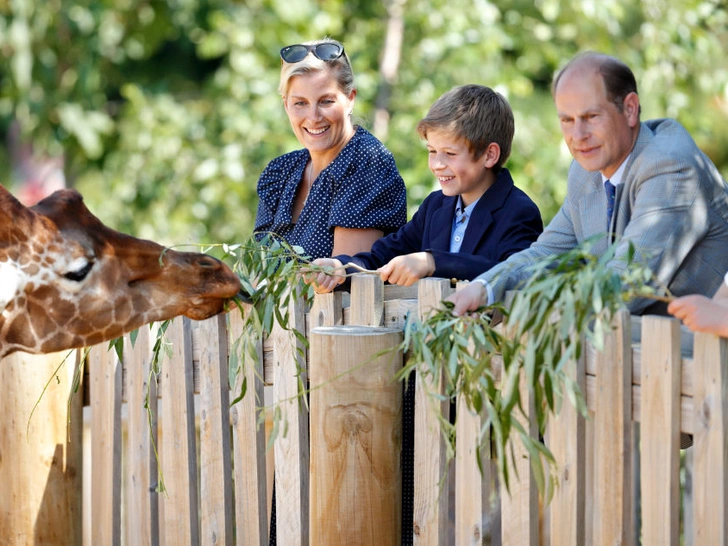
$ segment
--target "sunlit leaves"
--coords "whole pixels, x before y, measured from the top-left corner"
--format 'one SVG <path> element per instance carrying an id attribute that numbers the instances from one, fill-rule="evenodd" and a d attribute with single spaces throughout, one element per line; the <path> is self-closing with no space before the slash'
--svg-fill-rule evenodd
<path id="1" fill-rule="evenodd" d="M 273 234 L 261 235 L 259 240 L 252 236 L 246 243 L 235 245 L 224 245 L 224 249 L 229 259 L 234 260 L 234 269 L 241 281 L 244 290 L 250 294 L 252 302 L 239 308 L 243 321 L 243 333 L 241 338 L 236 341 L 235 355 L 231 360 L 230 376 L 232 380 L 240 372 L 240 368 L 245 362 L 254 363 L 259 361 L 258 344 L 273 331 L 275 324 L 294 333 L 299 347 L 307 347 L 306 333 L 290 328 L 290 304 L 294 301 L 304 305 L 312 300 L 314 294 L 313 287 L 304 283 L 301 274 L 301 266 L 309 263 L 301 248 L 292 246 Z M 244 396 L 247 385 L 243 383 L 241 392 L 236 394 L 233 404 Z"/>

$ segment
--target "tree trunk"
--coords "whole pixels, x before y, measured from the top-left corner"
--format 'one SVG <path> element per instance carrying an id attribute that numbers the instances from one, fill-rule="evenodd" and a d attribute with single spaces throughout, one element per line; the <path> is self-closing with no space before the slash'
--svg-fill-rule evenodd
<path id="1" fill-rule="evenodd" d="M 392 89 L 397 76 L 401 55 L 404 30 L 404 11 L 406 0 L 389 0 L 386 4 L 388 14 L 387 29 L 380 67 L 381 82 L 376 100 L 373 130 L 374 134 L 381 140 L 386 140 L 390 116 L 389 109 Z"/>

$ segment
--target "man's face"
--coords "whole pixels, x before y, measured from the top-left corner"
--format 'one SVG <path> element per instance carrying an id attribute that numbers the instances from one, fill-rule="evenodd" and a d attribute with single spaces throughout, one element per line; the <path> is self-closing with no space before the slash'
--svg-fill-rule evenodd
<path id="1" fill-rule="evenodd" d="M 587 171 L 600 171 L 605 177 L 610 178 L 629 154 L 634 144 L 638 132 L 639 116 L 639 100 L 635 93 L 629 94 L 624 101 L 622 111 L 612 102 L 608 100 L 602 77 L 591 67 L 574 67 L 561 77 L 555 92 L 555 102 L 564 139 L 574 159 Z"/>

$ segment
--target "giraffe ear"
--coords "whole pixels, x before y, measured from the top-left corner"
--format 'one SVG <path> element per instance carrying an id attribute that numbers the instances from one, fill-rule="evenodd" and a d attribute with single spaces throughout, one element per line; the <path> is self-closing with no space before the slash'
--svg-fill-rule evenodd
<path id="1" fill-rule="evenodd" d="M 16 266 L 3 261 L 0 265 L 0 312 L 4 311 L 8 304 L 16 298 L 23 288 L 23 284 L 21 275 Z"/>

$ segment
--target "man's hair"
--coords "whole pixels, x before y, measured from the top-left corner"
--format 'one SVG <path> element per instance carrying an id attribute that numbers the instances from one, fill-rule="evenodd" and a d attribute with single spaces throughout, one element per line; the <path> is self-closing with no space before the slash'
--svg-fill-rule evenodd
<path id="1" fill-rule="evenodd" d="M 573 57 L 556 75 L 552 84 L 552 95 L 555 96 L 558 85 L 563 75 L 572 68 L 582 65 L 591 66 L 601 75 L 605 88 L 608 100 L 616 105 L 620 112 L 623 110 L 623 103 L 626 96 L 633 92 L 638 95 L 636 79 L 631 69 L 622 61 L 608 55 L 595 52 L 586 52 Z"/>
<path id="2" fill-rule="evenodd" d="M 292 63 L 282 62 L 279 86 L 278 89 L 280 95 L 284 97 L 287 95 L 291 77 L 295 76 L 322 71 L 328 71 L 336 80 L 341 91 L 348 96 L 355 89 L 353 72 L 348 55 L 345 50 L 340 57 L 336 59 L 328 61 L 324 61 L 318 58 L 311 52 L 302 60 L 296 63 Z M 330 43 L 335 41 L 329 38 L 306 42 L 302 43 L 305 45 L 315 45 L 323 43 Z"/>
<path id="3" fill-rule="evenodd" d="M 500 148 L 500 158 L 492 170 L 497 173 L 510 155 L 514 131 L 514 118 L 512 110 L 508 102 L 502 95 L 488 87 L 474 84 L 454 88 L 438 98 L 430 108 L 427 114 L 417 125 L 417 131 L 421 138 L 426 139 L 428 131 L 435 130 L 450 132 L 454 137 L 464 140 L 476 160 L 484 154 L 489 144 L 496 143 Z"/>

